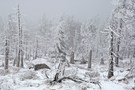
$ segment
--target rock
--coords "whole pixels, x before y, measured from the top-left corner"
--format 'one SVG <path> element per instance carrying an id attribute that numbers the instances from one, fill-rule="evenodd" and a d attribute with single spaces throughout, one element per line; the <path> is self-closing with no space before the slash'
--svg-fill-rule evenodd
<path id="1" fill-rule="evenodd" d="M 34 70 L 45 69 L 43 68 L 50 69 L 46 64 L 45 64 L 38 64 L 34 65 Z"/>

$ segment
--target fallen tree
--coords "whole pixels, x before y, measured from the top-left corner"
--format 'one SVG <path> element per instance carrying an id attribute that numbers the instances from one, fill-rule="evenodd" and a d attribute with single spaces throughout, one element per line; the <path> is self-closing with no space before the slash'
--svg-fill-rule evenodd
<path id="1" fill-rule="evenodd" d="M 59 73 L 56 73 L 54 78 L 53 81 L 50 81 L 50 84 L 53 85 L 57 83 L 60 83 L 64 80 L 69 80 L 73 81 L 77 83 L 84 83 L 82 82 L 91 83 L 99 86 L 100 89 L 103 89 L 101 87 L 101 83 L 98 81 L 93 81 L 95 80 L 91 81 L 87 81 L 80 78 L 64 77 L 60 78 L 58 77 L 59 75 Z"/>

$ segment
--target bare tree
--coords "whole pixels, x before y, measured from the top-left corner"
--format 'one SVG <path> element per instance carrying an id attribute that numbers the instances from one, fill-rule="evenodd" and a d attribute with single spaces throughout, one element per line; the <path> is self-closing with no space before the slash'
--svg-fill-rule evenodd
<path id="1" fill-rule="evenodd" d="M 70 61 L 71 64 L 74 64 L 74 52 L 72 50 Z"/>
<path id="2" fill-rule="evenodd" d="M 22 32 L 21 21 L 20 14 L 19 3 L 18 5 L 18 23 L 19 35 L 18 34 L 19 39 L 18 42 L 19 40 L 18 51 L 18 56 L 17 67 L 19 67 L 20 65 L 20 60 L 22 64 L 21 65 L 22 68 L 23 66 L 23 59 L 22 46 Z"/>
<path id="3" fill-rule="evenodd" d="M 21 46 L 21 52 L 20 57 L 21 63 L 21 67 L 23 67 L 23 59 L 24 53 L 22 49 L 23 48 L 22 45 L 23 44 L 22 37 L 22 26 L 21 29 L 21 38 L 20 42 Z"/>
<path id="4" fill-rule="evenodd" d="M 8 69 L 8 65 L 9 57 L 9 43 L 7 38 L 6 37 L 5 44 L 5 67 L 4 67 L 6 71 Z"/>
<path id="5" fill-rule="evenodd" d="M 34 59 L 37 59 L 38 55 L 38 49 L 39 45 L 38 44 L 38 40 L 36 40 L 36 46 L 35 57 Z"/>
<path id="6" fill-rule="evenodd" d="M 90 50 L 89 55 L 88 64 L 88 68 L 91 68 L 91 64 L 92 58 L 92 50 Z"/>
<path id="7" fill-rule="evenodd" d="M 114 62 L 113 64 L 113 32 L 112 31 L 110 32 L 111 36 L 110 47 L 110 56 L 109 67 L 108 74 L 108 78 L 110 78 L 114 75 L 113 66 Z"/>
<path id="8" fill-rule="evenodd" d="M 118 67 L 119 61 L 119 57 L 120 57 L 119 53 L 120 49 L 120 45 L 121 37 L 119 36 L 117 39 L 117 44 L 116 49 L 117 47 L 116 53 L 117 55 L 115 59 L 115 63 L 116 67 Z M 120 19 L 119 24 L 118 31 L 119 35 L 121 34 L 122 24 L 122 19 Z"/>

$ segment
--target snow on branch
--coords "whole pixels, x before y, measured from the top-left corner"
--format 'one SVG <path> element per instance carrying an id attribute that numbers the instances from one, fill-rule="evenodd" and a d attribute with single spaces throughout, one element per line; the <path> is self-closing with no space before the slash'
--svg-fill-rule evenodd
<path id="1" fill-rule="evenodd" d="M 107 33 L 108 34 L 110 32 L 106 31 L 100 31 L 100 33 L 106 34 Z"/>
<path id="2" fill-rule="evenodd" d="M 112 54 L 116 57 L 118 57 L 118 54 L 117 56 L 115 52 L 112 52 Z"/>
<path id="3" fill-rule="evenodd" d="M 114 36 L 115 34 L 118 38 L 119 37 L 121 36 L 117 33 L 109 26 L 109 28 L 104 30 L 109 30 L 114 33 Z"/>

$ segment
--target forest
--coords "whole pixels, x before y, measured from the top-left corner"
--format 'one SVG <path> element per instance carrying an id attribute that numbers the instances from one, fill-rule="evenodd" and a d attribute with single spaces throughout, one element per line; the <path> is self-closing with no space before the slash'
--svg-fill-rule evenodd
<path id="1" fill-rule="evenodd" d="M 96 17 L 86 21 L 79 20 L 72 16 L 66 15 L 62 15 L 57 18 L 49 18 L 44 14 L 40 19 L 38 25 L 34 26 L 29 25 L 24 19 L 23 13 L 20 4 L 16 5 L 16 10 L 10 14 L 7 15 L 6 19 L 0 16 L 0 90 L 31 90 L 29 89 L 38 90 L 135 90 L 135 0 L 116 0 L 115 5 L 109 17 L 103 21 L 100 20 L 100 18 Z"/>

